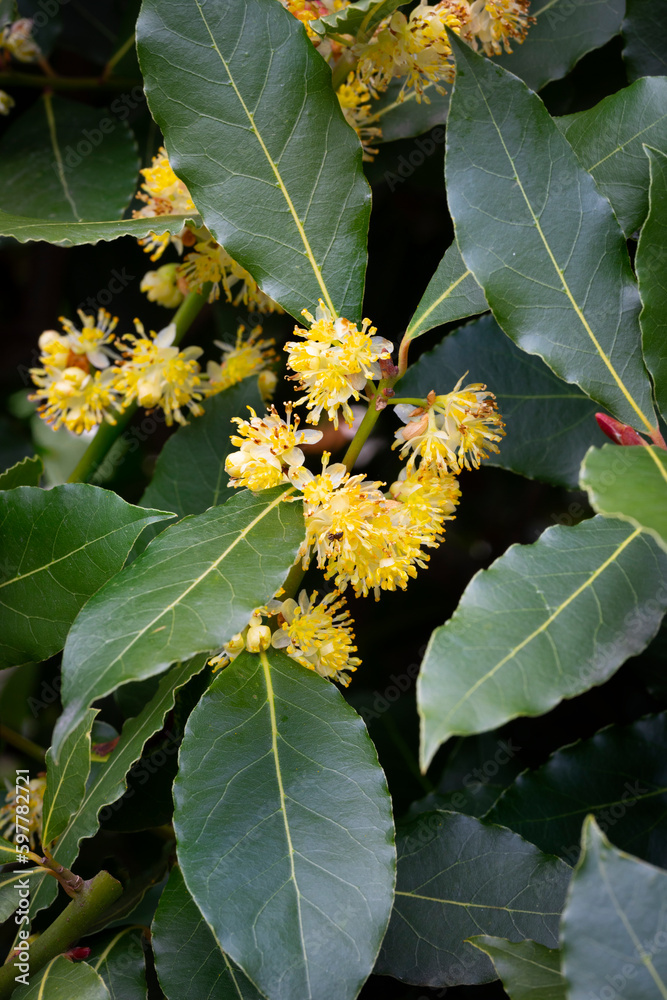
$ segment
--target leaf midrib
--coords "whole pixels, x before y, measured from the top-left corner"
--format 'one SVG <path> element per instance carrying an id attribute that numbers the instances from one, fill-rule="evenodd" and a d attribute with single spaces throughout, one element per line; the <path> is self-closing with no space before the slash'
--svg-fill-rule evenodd
<path id="1" fill-rule="evenodd" d="M 481 903 L 466 902 L 458 900 L 446 899 L 435 897 L 426 896 L 413 892 L 402 891 L 396 890 L 395 895 L 407 897 L 441 904 L 459 906 L 466 909 L 473 908 L 477 908 L 487 910 L 497 910 L 510 913 L 519 913 L 528 915 L 545 916 L 560 916 L 561 911 L 534 911 L 503 906 Z"/>
<path id="2" fill-rule="evenodd" d="M 269 707 L 271 728 L 272 746 L 280 803 L 280 811 L 282 815 L 287 843 L 290 868 L 290 879 L 293 883 L 296 895 L 299 930 L 299 938 L 308 988 L 308 998 L 312 998 L 312 992 L 308 957 L 306 952 L 301 907 L 301 892 L 297 881 L 294 860 L 294 851 L 286 809 L 286 798 L 282 778 L 277 741 L 278 734 L 277 719 L 275 707 L 275 695 L 271 675 L 271 667 L 266 652 L 262 651 L 260 657 L 267 693 L 267 702 Z"/>
<path id="3" fill-rule="evenodd" d="M 266 145 L 252 113 L 246 104 L 238 88 L 229 66 L 221 52 L 202 9 L 200 0 L 195 0 L 200 15 L 211 40 L 212 45 L 223 66 L 243 111 L 246 115 L 263 153 L 274 175 L 288 207 L 304 247 L 306 255 L 322 292 L 325 302 L 335 318 L 337 313 L 312 250 L 302 222 L 299 218 L 281 174 Z"/>

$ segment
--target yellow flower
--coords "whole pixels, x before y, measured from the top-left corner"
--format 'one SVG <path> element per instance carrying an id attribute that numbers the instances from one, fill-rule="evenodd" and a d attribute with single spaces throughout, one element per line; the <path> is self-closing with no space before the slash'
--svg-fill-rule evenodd
<path id="1" fill-rule="evenodd" d="M 210 302 L 217 300 L 223 287 L 227 301 L 237 305 L 242 302 L 248 309 L 263 313 L 283 313 L 282 308 L 268 296 L 263 293 L 252 276 L 228 254 L 224 248 L 210 238 L 195 244 L 194 251 L 186 256 L 183 263 L 177 266 L 177 276 L 188 291 L 200 291 L 205 283 L 209 282 L 213 285 L 209 298 Z M 232 295 L 234 285 L 236 294 Z"/>
<path id="2" fill-rule="evenodd" d="M 23 800 L 28 799 L 28 814 L 21 816 L 21 827 L 28 834 L 32 851 L 36 849 L 37 843 L 41 844 L 43 799 L 46 788 L 46 776 L 42 774 L 29 781 L 29 789 L 19 791 Z M 17 805 L 24 805 L 25 801 L 19 802 L 16 789 L 12 787 L 8 792 L 5 802 L 0 808 L 0 835 L 13 841 L 12 835 L 16 827 Z"/>
<path id="3" fill-rule="evenodd" d="M 346 82 L 340 85 L 337 91 L 337 96 L 347 122 L 356 132 L 362 145 L 363 161 L 372 162 L 378 151 L 371 144 L 380 140 L 383 132 L 379 126 L 372 124 L 373 114 L 370 105 L 371 94 L 368 86 L 359 79 L 354 72 L 350 72 Z"/>
<path id="4" fill-rule="evenodd" d="M 115 384 L 116 368 L 107 368 L 102 371 L 88 372 L 77 366 L 64 368 L 48 367 L 41 369 L 31 369 L 32 380 L 40 389 L 30 396 L 31 400 L 42 401 L 38 409 L 39 414 L 56 430 L 63 426 L 77 434 L 91 430 L 104 421 L 113 424 L 117 423 L 113 412 L 121 412 L 123 408 Z"/>
<path id="5" fill-rule="evenodd" d="M 273 633 L 272 646 L 283 650 L 300 664 L 316 672 L 321 676 L 337 681 L 346 687 L 350 682 L 349 674 L 355 671 L 361 663 L 360 659 L 351 655 L 356 649 L 349 611 L 343 609 L 345 605 L 344 599 L 336 592 L 328 594 L 319 603 L 317 591 L 308 598 L 307 591 L 301 590 L 298 602 L 292 599 L 269 602 L 268 609 L 270 613 L 277 614 L 280 628 Z"/>
<path id="6" fill-rule="evenodd" d="M 32 32 L 33 22 L 31 18 L 22 18 L 5 27 L 0 34 L 0 49 L 4 49 L 20 62 L 27 63 L 38 61 L 42 56 L 40 48 L 31 36 Z"/>
<path id="7" fill-rule="evenodd" d="M 481 42 L 486 56 L 502 54 L 503 46 L 506 52 L 512 52 L 509 39 L 515 39 L 520 45 L 525 39 L 529 26 L 535 22 L 535 18 L 528 15 L 530 0 L 474 0 L 469 6 L 470 19 L 463 34 L 477 49 L 477 39 Z"/>
<path id="8" fill-rule="evenodd" d="M 128 333 L 124 339 L 128 345 L 123 352 L 126 359 L 118 372 L 115 384 L 116 390 L 122 394 L 125 407 L 136 399 L 140 406 L 148 408 L 160 407 L 164 412 L 167 425 L 171 426 L 175 419 L 180 424 L 188 423 L 181 409 L 186 406 L 194 416 L 203 414 L 203 409 L 198 402 L 202 397 L 202 380 L 196 359 L 202 354 L 201 348 L 192 346 L 180 351 L 173 344 L 176 331 L 175 325 L 171 324 L 157 334 L 153 330 L 147 338 L 142 322 L 134 320 L 139 337 Z"/>
<path id="9" fill-rule="evenodd" d="M 346 318 L 334 318 L 321 299 L 314 318 L 306 309 L 303 313 L 310 323 L 310 331 L 295 326 L 294 333 L 305 342 L 289 341 L 284 348 L 288 353 L 288 365 L 296 374 L 288 377 L 298 380 L 298 387 L 306 392 L 296 404 L 305 402 L 310 411 L 306 422 L 318 424 L 323 409 L 338 428 L 338 410 L 342 408 L 343 416 L 348 424 L 353 423 L 353 415 L 348 401 L 351 397 L 358 400 L 367 380 L 382 376 L 378 360 L 390 358 L 392 344 L 383 338 L 373 336 L 377 330 L 364 318 L 361 331 Z"/>
<path id="10" fill-rule="evenodd" d="M 213 342 L 224 351 L 221 363 L 209 361 L 207 365 L 207 380 L 205 384 L 205 395 L 216 394 L 252 375 L 259 374 L 265 367 L 277 359 L 273 348 L 274 340 L 261 340 L 262 326 L 257 326 L 251 331 L 246 341 L 243 340 L 244 327 L 239 325 L 235 347 L 219 341 Z"/>
<path id="11" fill-rule="evenodd" d="M 289 481 L 286 471 L 303 465 L 305 457 L 299 445 L 316 443 L 321 437 L 321 432 L 313 430 L 299 430 L 298 416 L 292 420 L 291 409 L 287 407 L 287 421 L 281 418 L 274 407 L 261 419 L 252 408 L 248 407 L 252 417 L 248 420 L 237 417 L 231 419 L 237 426 L 238 434 L 230 436 L 232 444 L 241 450 L 227 455 L 225 470 L 230 476 L 229 487 L 246 487 L 252 490 L 267 489 Z"/>
<path id="12" fill-rule="evenodd" d="M 152 165 L 140 171 L 144 179 L 135 198 L 145 203 L 144 207 L 132 213 L 134 218 L 151 218 L 166 215 L 192 215 L 197 211 L 186 185 L 176 175 L 171 167 L 165 148 L 161 147 L 152 161 Z M 188 226 L 180 234 L 172 236 L 168 233 L 157 234 L 153 233 L 148 237 L 138 240 L 139 244 L 144 246 L 145 252 L 152 252 L 151 258 L 154 262 L 160 257 L 170 242 L 174 243 L 179 251 L 182 252 L 184 235 Z"/>
<path id="13" fill-rule="evenodd" d="M 46 364 L 57 364 L 56 358 L 62 358 L 61 366 L 79 366 L 88 372 L 90 364 L 99 369 L 107 368 L 111 360 L 118 357 L 109 346 L 115 342 L 114 331 L 119 320 L 103 309 L 99 309 L 96 317 L 86 314 L 81 310 L 77 311 L 83 327 L 79 330 L 68 318 L 60 317 L 60 322 L 65 332 L 65 337 L 53 331 L 46 331 L 40 336 L 39 345 L 43 352 L 42 362 Z"/>
<path id="14" fill-rule="evenodd" d="M 8 115 L 13 107 L 15 106 L 15 101 L 8 93 L 0 89 L 0 115 Z"/>
<path id="15" fill-rule="evenodd" d="M 183 301 L 184 295 L 178 284 L 177 264 L 171 263 L 160 266 L 156 271 L 150 271 L 145 274 L 140 284 L 140 290 L 147 294 L 148 299 L 170 309 L 176 309 Z"/>
<path id="16" fill-rule="evenodd" d="M 494 395 L 482 383 L 473 383 L 461 389 L 462 377 L 451 393 L 437 396 L 431 392 L 424 407 L 415 409 L 408 405 L 396 406 L 397 415 L 407 424 L 396 432 L 393 448 L 399 446 L 402 459 L 408 456 L 408 471 L 413 470 L 419 457 L 421 469 L 458 472 L 465 468 L 478 468 L 482 459 L 499 450 L 496 444 L 505 434 L 504 427 Z"/>
<path id="17" fill-rule="evenodd" d="M 417 101 L 422 99 L 425 82 L 433 83 L 438 93 L 444 93 L 442 82 L 451 82 L 455 71 L 451 49 L 445 30 L 447 26 L 458 33 L 468 16 L 467 0 L 444 0 L 433 6 L 422 3 L 412 9 L 408 17 L 401 11 L 396 11 L 382 22 L 373 39 L 360 48 L 358 71 L 360 78 L 373 92 L 386 90 L 393 77 L 404 77 L 404 82 L 398 98 L 402 100 L 408 89 L 414 88 Z"/>

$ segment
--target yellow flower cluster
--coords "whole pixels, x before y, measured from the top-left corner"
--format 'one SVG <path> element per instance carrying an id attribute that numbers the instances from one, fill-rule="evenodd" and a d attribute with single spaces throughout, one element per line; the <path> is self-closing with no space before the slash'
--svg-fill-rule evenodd
<path id="1" fill-rule="evenodd" d="M 43 773 L 30 780 L 27 795 L 29 802 L 27 815 L 22 816 L 22 827 L 26 827 L 32 851 L 41 843 L 42 827 L 43 799 L 46 788 L 46 777 Z M 19 803 L 15 787 L 10 787 L 4 803 L 0 808 L 0 835 L 6 839 L 12 839 L 11 835 L 16 826 L 16 807 Z"/>
<path id="2" fill-rule="evenodd" d="M 481 460 L 491 452 L 498 452 L 497 443 L 504 434 L 504 426 L 498 412 L 495 398 L 483 383 L 472 383 L 461 389 L 463 377 L 449 394 L 437 395 L 433 390 L 425 400 L 425 405 L 415 408 L 406 403 L 396 407 L 397 414 L 406 424 L 396 432 L 393 448 L 400 447 L 400 457 L 408 458 L 407 467 L 409 473 L 416 468 L 419 459 L 419 470 L 427 469 L 437 474 L 457 473 L 464 469 L 478 468 Z"/>
<path id="3" fill-rule="evenodd" d="M 203 374 L 197 360 L 203 352 L 199 347 L 189 347 L 181 351 L 174 344 L 176 328 L 173 323 L 158 333 L 147 334 L 139 320 L 135 320 L 136 334 L 128 334 L 118 339 L 114 335 L 118 320 L 101 308 L 96 317 L 79 312 L 81 330 L 66 318 L 60 318 L 64 333 L 48 330 L 39 337 L 40 365 L 29 371 L 37 390 L 29 397 L 39 403 L 38 412 L 55 429 L 63 427 L 76 434 L 93 430 L 104 421 L 115 425 L 119 414 L 135 401 L 142 407 L 162 409 L 167 425 L 187 423 L 184 409 L 196 417 L 204 412 L 200 401 L 252 375 L 260 375 L 262 392 L 268 396 L 275 385 L 275 376 L 267 367 L 275 358 L 271 342 L 260 339 L 261 327 L 256 327 L 244 341 L 242 327 L 238 332 L 235 346 L 219 344 L 223 352 L 221 363 L 210 362 Z"/>
<path id="4" fill-rule="evenodd" d="M 258 609 L 246 633 L 232 637 L 223 654 L 225 663 L 242 648 L 267 648 L 269 642 L 285 650 L 305 666 L 347 684 L 349 672 L 358 666 L 348 612 L 339 617 L 341 595 L 349 586 L 357 597 L 404 588 L 429 561 L 429 550 L 443 542 L 445 523 L 453 518 L 461 495 L 455 474 L 474 467 L 496 447 L 505 431 L 493 395 L 479 382 L 462 387 L 463 377 L 450 393 L 394 405 L 405 425 L 396 434 L 395 446 L 407 461 L 397 480 L 383 493 L 383 484 L 351 473 L 344 463 L 329 465 L 330 454 L 324 452 L 320 473 L 308 471 L 301 445 L 313 444 L 322 437 L 319 431 L 301 431 L 290 406 L 284 420 L 273 407 L 263 418 L 251 410 L 251 419 L 234 418 L 238 432 L 230 440 L 237 449 L 225 460 L 231 486 L 260 490 L 284 484 L 293 486 L 289 501 L 303 501 L 305 536 L 299 554 L 304 571 L 313 561 L 335 585 L 336 593 L 318 604 L 303 591 L 298 604 L 293 600 L 268 602 L 267 611 L 279 613 L 280 632 L 261 624 L 265 609 Z M 378 336 L 367 319 L 360 329 L 345 318 L 337 317 L 320 301 L 315 315 L 303 310 L 310 329 L 294 328 L 298 340 L 287 342 L 288 366 L 303 395 L 295 402 L 308 408 L 307 422 L 318 422 L 324 410 L 337 427 L 339 410 L 347 420 L 352 417 L 348 400 L 368 388 L 371 400 L 377 396 L 374 380 L 391 370 L 391 343 Z"/>
<path id="5" fill-rule="evenodd" d="M 156 270 L 147 272 L 140 285 L 150 300 L 169 308 L 176 308 L 188 292 L 200 292 L 206 283 L 212 284 L 209 301 L 217 300 L 223 288 L 227 301 L 237 305 L 242 303 L 250 310 L 262 313 L 283 312 L 282 308 L 259 288 L 254 278 L 217 243 L 205 227 L 196 229 L 193 224 L 187 224 L 178 234 L 154 233 L 139 241 L 154 262 L 162 255 L 171 242 L 182 255 L 186 247 L 192 248 L 181 263 L 164 265 Z M 141 170 L 144 180 L 136 196 L 145 206 L 133 212 L 133 218 L 150 218 L 168 215 L 191 215 L 196 213 L 196 208 L 186 185 L 175 174 L 170 164 L 166 150 L 162 146 L 152 161 L 152 166 Z"/>
<path id="6" fill-rule="evenodd" d="M 288 377 L 298 382 L 298 388 L 306 392 L 295 404 L 305 403 L 310 412 L 306 422 L 318 424 L 323 410 L 338 428 L 338 409 L 342 410 L 344 419 L 351 425 L 353 416 L 348 399 L 358 400 L 367 380 L 381 377 L 379 361 L 390 358 L 392 343 L 383 338 L 374 336 L 377 328 L 370 326 L 370 320 L 364 318 L 361 330 L 345 318 L 334 318 L 321 299 L 314 318 L 308 310 L 303 310 L 303 314 L 309 322 L 310 330 L 294 327 L 294 334 L 302 338 L 304 342 L 288 341 L 284 348 L 288 353 L 288 366 L 295 374 Z"/>
<path id="7" fill-rule="evenodd" d="M 279 0 L 304 25 L 311 40 L 335 72 L 337 68 L 356 62 L 356 67 L 338 87 L 337 93 L 344 116 L 360 138 L 365 160 L 372 160 L 377 151 L 372 145 L 381 139 L 382 132 L 369 100 L 386 92 L 393 79 L 403 81 L 397 98 L 402 101 L 410 91 L 418 101 L 430 101 L 425 91 L 431 86 L 439 93 L 444 93 L 444 84 L 453 81 L 455 68 L 446 28 L 454 31 L 476 49 L 481 45 L 486 55 L 490 56 L 511 51 L 511 41 L 523 42 L 529 27 L 536 20 L 528 14 L 530 0 L 442 0 L 432 5 L 423 0 L 407 14 L 399 9 L 381 20 L 370 38 L 362 28 L 359 37 L 335 35 L 335 40 L 323 38 L 310 28 L 311 21 L 349 5 L 346 0 Z"/>

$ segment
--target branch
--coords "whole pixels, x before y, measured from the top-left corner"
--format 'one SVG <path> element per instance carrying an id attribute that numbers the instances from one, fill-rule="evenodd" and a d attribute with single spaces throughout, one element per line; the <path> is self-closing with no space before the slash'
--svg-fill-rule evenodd
<path id="1" fill-rule="evenodd" d="M 80 890 L 65 909 L 47 929 L 31 943 L 29 955 L 30 976 L 37 973 L 52 959 L 65 952 L 81 937 L 94 922 L 122 893 L 122 885 L 105 871 L 101 871 L 92 879 L 84 882 Z M 15 976 L 19 974 L 13 962 L 18 961 L 12 954 L 0 971 L 0 1000 L 8 1000 L 16 986 Z"/>

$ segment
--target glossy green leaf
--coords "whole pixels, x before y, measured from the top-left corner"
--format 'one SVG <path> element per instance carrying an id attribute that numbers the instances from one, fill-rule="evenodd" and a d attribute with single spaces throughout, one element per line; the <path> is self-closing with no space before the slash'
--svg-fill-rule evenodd
<path id="1" fill-rule="evenodd" d="M 562 919 L 562 969 L 567 985 L 567 1000 L 587 1000 L 611 988 L 614 997 L 630 997 L 634 1000 L 660 1000 L 667 995 L 667 931 L 664 926 L 667 907 L 667 873 L 618 850 L 603 835 L 590 816 L 585 823 L 582 838 L 582 857 L 575 870 L 568 900 Z"/>
<path id="2" fill-rule="evenodd" d="M 383 772 L 362 721 L 334 686 L 275 649 L 264 655 L 241 654 L 213 683 L 189 719 L 180 755 L 180 769 L 174 787 L 177 851 L 185 883 L 221 947 L 270 1000 L 291 1000 L 295 997 L 328 1000 L 354 999 L 371 970 L 389 920 L 395 873 L 395 859 L 390 801 Z"/>
<path id="3" fill-rule="evenodd" d="M 565 983 L 560 970 L 560 952 L 556 949 L 550 949 L 531 940 L 512 942 L 497 937 L 478 935 L 469 939 L 470 943 L 487 954 L 491 959 L 510 1000 L 566 1000 Z"/>
<path id="4" fill-rule="evenodd" d="M 0 547 L 4 555 L 0 577 L 0 666 L 4 667 L 47 658 L 62 648 L 69 629 L 82 606 L 108 579 L 120 570 L 136 539 L 147 524 L 171 516 L 160 511 L 148 510 L 128 504 L 113 492 L 82 484 L 66 484 L 47 491 L 32 487 L 21 487 L 0 493 Z"/>
<path id="5" fill-rule="evenodd" d="M 159 674 L 175 661 L 218 648 L 234 634 L 244 628 L 255 608 L 275 594 L 293 563 L 304 534 L 302 505 L 284 501 L 284 486 L 254 494 L 246 490 L 238 492 L 222 506 L 187 518 L 166 529 L 120 574 L 89 602 L 70 630 L 63 657 L 63 711 L 53 736 L 54 755 L 59 757 L 64 738 L 78 723 L 89 704 L 125 683 Z"/>
<path id="6" fill-rule="evenodd" d="M 558 942 L 558 923 L 572 869 L 560 860 L 544 854 L 513 832 L 489 825 L 475 818 L 452 812 L 436 811 L 421 815 L 400 827 L 397 836 L 398 858 L 397 888 L 391 921 L 375 971 L 407 982 L 434 987 L 488 982 L 496 978 L 491 961 L 465 940 L 480 931 L 518 941 L 528 937 L 553 948 Z"/>
<path id="7" fill-rule="evenodd" d="M 511 828 L 548 853 L 559 855 L 572 865 L 578 856 L 582 821 L 591 812 L 603 830 L 609 831 L 618 845 L 638 856 L 664 867 L 667 863 L 667 847 L 663 833 L 663 825 L 667 810 L 667 713 L 640 720 L 628 726 L 610 726 L 588 739 L 556 751 L 547 762 L 533 771 L 525 771 L 504 792 L 485 818 L 489 821 Z"/>
<path id="8" fill-rule="evenodd" d="M 623 236 L 607 199 L 599 193 L 590 174 L 584 171 L 538 97 L 510 74 L 451 36 L 457 59 L 457 77 L 449 114 L 446 165 L 448 201 L 455 224 L 458 245 L 464 260 L 481 286 L 498 323 L 525 352 L 539 354 L 564 381 L 575 383 L 624 422 L 650 429 L 655 423 L 649 378 L 638 350 L 640 301 Z"/>
<path id="9" fill-rule="evenodd" d="M 660 6 L 653 0 L 626 0 L 626 9 L 625 18 L 622 24 L 622 33 L 625 43 L 623 53 L 628 79 L 633 80 L 643 77 L 667 74 L 667 24 Z"/>
<path id="10" fill-rule="evenodd" d="M 3 865 L 10 862 L 16 860 L 16 846 L 9 840 L 3 837 L 0 837 L 0 860 Z"/>
<path id="11" fill-rule="evenodd" d="M 418 306 L 406 330 L 406 336 L 413 339 L 437 326 L 487 311 L 488 307 L 482 290 L 464 263 L 455 240 L 445 253 Z"/>
<path id="12" fill-rule="evenodd" d="M 359 40 L 370 38 L 382 19 L 391 15 L 396 8 L 407 2 L 407 0 L 357 0 L 340 10 L 336 11 L 310 23 L 311 29 L 321 36 L 329 34 L 347 34 L 354 35 Z"/>
<path id="13" fill-rule="evenodd" d="M 0 209 L 11 212 L 18 209 L 23 215 L 61 222 L 93 221 L 101 218 L 115 219 L 121 217 L 136 192 L 139 164 L 136 142 L 128 124 L 104 109 L 46 93 L 11 124 L 0 140 Z"/>
<path id="14" fill-rule="evenodd" d="M 512 52 L 493 60 L 523 80 L 536 92 L 549 82 L 564 77 L 586 53 L 602 46 L 619 33 L 625 9 L 625 0 L 539 0 L 530 4 L 530 13 L 538 22 L 530 27 L 526 39 L 522 45 L 512 42 Z"/>
<path id="15" fill-rule="evenodd" d="M 0 872 L 0 924 L 16 913 L 19 897 L 17 891 L 17 882 L 22 883 L 21 888 L 25 887 L 25 880 L 28 879 L 28 885 L 32 893 L 40 879 L 45 877 L 46 871 L 41 868 L 28 868 L 30 869 Z M 0 854 L 0 865 L 7 863 L 7 858 Z"/>
<path id="16" fill-rule="evenodd" d="M 19 486 L 38 486 L 44 470 L 43 464 L 41 458 L 35 454 L 35 456 L 27 457 L 15 464 L 4 472 L 0 474 L 0 490 L 7 490 L 15 488 Z"/>
<path id="17" fill-rule="evenodd" d="M 373 142 L 388 142 L 417 136 L 445 122 L 449 111 L 450 92 L 440 94 L 432 83 L 426 83 L 423 87 L 425 98 L 418 102 L 415 90 L 410 88 L 401 100 L 399 96 L 404 82 L 402 78 L 391 82 L 387 91 L 374 100 L 370 107 L 374 116 L 371 124 L 380 126 L 383 134 Z M 435 131 L 428 141 L 432 139 L 441 144 L 445 141 L 445 128 Z M 422 147 L 416 144 L 418 150 L 426 155 L 430 155 L 430 147 Z M 394 175 L 398 184 L 403 175 Z"/>
<path id="18" fill-rule="evenodd" d="M 80 841 L 93 835 L 98 831 L 100 811 L 113 806 L 126 790 L 126 776 L 132 765 L 140 758 L 145 742 L 162 727 L 165 715 L 174 707 L 175 692 L 204 667 L 205 657 L 199 657 L 185 663 L 175 665 L 161 681 L 157 692 L 136 717 L 128 720 L 123 728 L 119 742 L 105 763 L 93 764 L 84 797 L 76 813 L 72 815 L 59 837 L 52 853 L 58 862 L 69 869 L 78 857 Z M 31 897 L 31 916 L 50 904 L 56 896 L 57 884 L 54 878 L 43 881 Z"/>
<path id="19" fill-rule="evenodd" d="M 62 954 L 53 959 L 38 973 L 29 975 L 29 986 L 20 986 L 12 992 L 12 997 L 16 1000 L 88 1000 L 112 1000 L 102 977 L 85 962 L 72 962 Z"/>
<path id="20" fill-rule="evenodd" d="M 54 761 L 52 751 L 48 750 L 46 755 L 47 771 L 47 781 L 42 810 L 42 842 L 47 848 L 62 833 L 71 817 L 76 813 L 85 795 L 87 781 L 91 765 L 91 727 L 98 711 L 89 708 L 80 723 L 68 736 L 64 743 L 59 763 Z"/>
<path id="21" fill-rule="evenodd" d="M 608 444 L 599 449 L 593 448 L 586 454 L 581 471 L 581 487 L 588 491 L 590 502 L 594 509 L 607 516 L 621 518 L 637 528 L 649 532 L 663 548 L 667 551 L 667 451 L 656 446 L 619 446 Z"/>
<path id="22" fill-rule="evenodd" d="M 497 397 L 499 409 L 506 426 L 506 435 L 499 444 L 499 453 L 490 455 L 486 462 L 532 478 L 571 488 L 578 487 L 580 463 L 590 445 L 602 445 L 606 439 L 595 421 L 596 404 L 575 386 L 563 382 L 540 359 L 517 348 L 499 327 L 492 315 L 483 317 L 447 335 L 436 348 L 424 354 L 408 370 L 396 389 L 397 396 L 425 397 L 432 388 L 441 393 L 450 391 L 461 377 L 468 373 L 465 382 L 484 382 Z"/>
<path id="23" fill-rule="evenodd" d="M 665 279 L 666 267 L 667 225 L 667 156 L 656 150 L 644 146 L 650 169 L 649 212 L 638 241 L 635 263 L 643 307 L 640 316 L 644 358 L 654 382 L 656 401 L 663 418 L 667 416 L 667 283 Z"/>
<path id="24" fill-rule="evenodd" d="M 205 401 L 203 415 L 182 428 L 167 441 L 157 461 L 152 481 L 143 495 L 141 503 L 149 508 L 157 504 L 159 509 L 172 510 L 180 516 L 202 513 L 210 507 L 223 504 L 234 494 L 228 486 L 229 478 L 224 469 L 226 457 L 234 448 L 229 439 L 235 425 L 230 423 L 232 416 L 246 416 L 248 405 L 261 412 L 263 406 L 256 379 L 250 378 Z"/>
<path id="25" fill-rule="evenodd" d="M 199 1000 L 203 997 L 214 997 L 218 1000 L 261 1000 L 261 995 L 243 973 L 220 949 L 211 931 L 188 891 L 179 868 L 175 865 L 160 899 L 151 930 L 151 939 L 157 973 L 162 990 L 168 1000 Z"/>
<path id="26" fill-rule="evenodd" d="M 37 218 L 28 218 L 0 210 L 0 236 L 13 237 L 19 242 L 41 241 L 64 246 L 76 246 L 86 244 L 96 244 L 102 241 L 111 241 L 123 236 L 131 236 L 138 239 L 148 236 L 156 227 L 159 232 L 179 233 L 188 221 L 194 222 L 196 226 L 201 226 L 201 218 L 194 214 L 190 216 L 161 216 L 157 227 L 155 220 L 143 218 L 84 222 L 68 222 Z"/>
<path id="27" fill-rule="evenodd" d="M 87 962 L 102 979 L 107 987 L 111 1000 L 146 1000 L 147 992 L 144 951 L 142 945 L 143 931 L 134 925 L 107 932 L 104 936 L 95 938 Z"/>
<path id="28" fill-rule="evenodd" d="M 582 167 L 591 173 L 599 190 L 609 199 L 622 229 L 628 237 L 643 224 L 648 212 L 649 163 L 642 147 L 645 143 L 662 148 L 667 147 L 667 116 L 665 109 L 667 98 L 667 77 L 653 77 L 639 80 L 630 86 L 606 98 L 589 110 L 554 120 L 572 147 Z"/>
<path id="29" fill-rule="evenodd" d="M 361 147 L 355 134 L 346 123 L 331 84 L 331 72 L 308 39 L 301 24 L 275 0 L 195 0 L 191 3 L 144 0 L 137 26 L 138 50 L 149 106 L 163 132 L 172 165 L 186 184 L 209 229 L 230 254 L 252 273 L 262 289 L 300 320 L 303 307 L 312 308 L 320 298 L 332 309 L 356 321 L 360 318 L 366 262 L 366 243 L 371 193 L 362 171 Z"/>
<path id="30" fill-rule="evenodd" d="M 652 539 L 623 522 L 597 517 L 572 527 L 552 526 L 533 545 L 514 545 L 488 569 L 475 574 L 451 619 L 432 633 L 417 684 L 418 704 L 423 724 L 421 756 L 426 767 L 441 743 L 454 734 L 466 735 L 492 729 L 515 717 L 541 715 L 559 702 L 605 682 L 627 658 L 643 650 L 657 632 L 667 603 L 667 559 Z"/>

